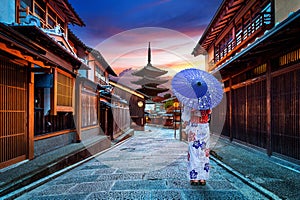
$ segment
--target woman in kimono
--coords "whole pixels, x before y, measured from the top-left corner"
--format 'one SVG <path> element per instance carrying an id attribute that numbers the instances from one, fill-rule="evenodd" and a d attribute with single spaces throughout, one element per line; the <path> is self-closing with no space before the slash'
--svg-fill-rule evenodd
<path id="1" fill-rule="evenodd" d="M 209 144 L 209 136 L 210 138 L 209 123 L 211 110 L 196 110 L 185 106 L 182 114 L 182 118 L 186 127 L 186 131 L 188 135 L 188 166 L 187 166 L 189 178 L 192 185 L 205 185 L 206 181 L 209 177 L 210 166 L 209 163 L 209 151 L 210 153 Z"/>

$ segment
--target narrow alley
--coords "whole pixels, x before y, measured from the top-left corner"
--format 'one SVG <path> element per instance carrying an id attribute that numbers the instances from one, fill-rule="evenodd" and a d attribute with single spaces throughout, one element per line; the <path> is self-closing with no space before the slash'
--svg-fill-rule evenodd
<path id="1" fill-rule="evenodd" d="M 269 199 L 246 184 L 212 160 L 211 161 L 211 176 L 206 186 L 194 186 L 190 185 L 186 172 L 186 157 L 187 143 L 174 139 L 174 130 L 154 127 L 146 127 L 145 131 L 136 131 L 134 136 L 127 140 L 118 144 L 89 161 L 42 185 L 29 192 L 25 193 L 17 199 Z"/>

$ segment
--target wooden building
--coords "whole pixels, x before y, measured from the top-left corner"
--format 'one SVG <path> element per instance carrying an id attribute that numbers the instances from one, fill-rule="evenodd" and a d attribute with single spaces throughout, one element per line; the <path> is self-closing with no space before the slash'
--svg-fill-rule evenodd
<path id="1" fill-rule="evenodd" d="M 55 65 L 55 62 L 48 59 L 45 55 L 45 50 L 38 45 L 30 41 L 25 37 L 11 28 L 0 22 L 0 108 L 0 119 L 1 123 L 0 128 L 0 168 L 2 168 L 27 159 L 32 159 L 34 156 L 34 136 L 35 128 L 34 124 L 35 114 L 35 110 L 34 106 L 35 98 L 34 92 L 35 86 L 34 77 L 35 79 L 34 65 L 44 66 L 50 73 L 50 65 Z"/>
<path id="2" fill-rule="evenodd" d="M 108 75 L 117 76 L 99 51 L 91 48 L 85 46 L 85 60 L 89 67 L 89 70 L 83 69 L 79 70 L 79 75 L 76 80 L 77 97 L 76 99 L 77 109 L 76 113 L 77 117 L 77 140 L 81 141 L 92 140 L 97 141 L 99 137 L 110 134 L 107 130 L 103 130 L 100 125 L 101 114 L 102 114 L 100 107 L 102 97 L 101 96 L 101 91 L 105 89 L 105 87 L 110 88 Z M 104 121 L 103 125 L 107 127 L 108 121 Z M 107 101 L 109 99 L 103 98 Z"/>
<path id="3" fill-rule="evenodd" d="M 108 84 L 108 74 L 115 74 L 103 59 L 89 50 L 68 28 L 69 24 L 84 26 L 83 22 L 67 0 L 14 0 L 4 0 L 2 5 L 6 6 L 0 14 L 0 119 L 1 123 L 0 130 L 0 169 L 26 159 L 32 159 L 36 156 L 87 138 L 90 133 L 95 134 L 95 130 L 99 130 L 97 115 L 98 95 L 96 88 L 98 84 Z M 78 84 L 76 84 L 79 70 L 87 71 L 88 77 L 78 77 Z M 95 60 L 94 65 L 86 60 Z"/>
<path id="4" fill-rule="evenodd" d="M 220 73 L 225 87 L 224 91 L 227 98 L 227 110 L 217 110 L 213 111 L 227 116 L 222 134 L 230 139 L 267 150 L 268 155 L 275 154 L 298 162 L 300 158 L 300 83 L 299 79 L 300 67 L 300 41 L 299 37 L 300 31 L 299 27 L 300 21 L 300 1 L 270 0 L 224 0 L 217 11 L 209 25 L 201 37 L 193 52 L 195 56 L 205 53 L 208 62 L 206 69 L 213 74 Z"/>
<path id="5" fill-rule="evenodd" d="M 126 129 L 128 125 L 135 130 L 144 130 L 145 122 L 146 124 L 145 115 L 145 102 L 146 98 L 149 98 L 147 96 L 137 91 L 131 89 L 121 84 L 120 84 L 116 81 L 110 80 L 110 84 L 114 87 L 114 95 L 116 95 L 127 102 L 127 105 L 123 104 L 120 109 L 121 109 L 120 115 L 116 116 L 117 113 L 114 114 L 115 120 L 119 124 L 120 124 L 123 130 L 127 130 Z M 115 101 L 118 99 L 114 100 Z"/>

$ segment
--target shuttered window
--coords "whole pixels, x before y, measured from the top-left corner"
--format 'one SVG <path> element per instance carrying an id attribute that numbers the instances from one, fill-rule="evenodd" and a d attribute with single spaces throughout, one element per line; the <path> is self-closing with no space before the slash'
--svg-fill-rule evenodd
<path id="1" fill-rule="evenodd" d="M 90 92 L 86 91 L 82 91 L 81 100 L 81 116 L 82 114 L 81 121 L 82 127 L 97 125 L 97 97 L 95 93 Z"/>

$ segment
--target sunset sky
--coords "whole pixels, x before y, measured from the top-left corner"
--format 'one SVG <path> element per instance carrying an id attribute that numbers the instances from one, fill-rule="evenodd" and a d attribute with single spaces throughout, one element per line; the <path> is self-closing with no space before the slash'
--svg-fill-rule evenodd
<path id="1" fill-rule="evenodd" d="M 100 51 L 106 60 L 114 70 L 118 74 L 125 69 L 131 68 L 134 69 L 144 67 L 147 63 L 147 54 L 148 42 L 151 42 L 152 56 L 152 64 L 156 67 L 161 67 L 170 71 L 170 75 L 182 68 L 193 66 L 202 67 L 204 60 L 200 57 L 194 58 L 191 53 L 197 42 L 218 8 L 222 1 L 220 0 L 68 0 L 75 10 L 85 23 L 87 27 L 70 26 L 73 32 L 87 45 Z"/>

